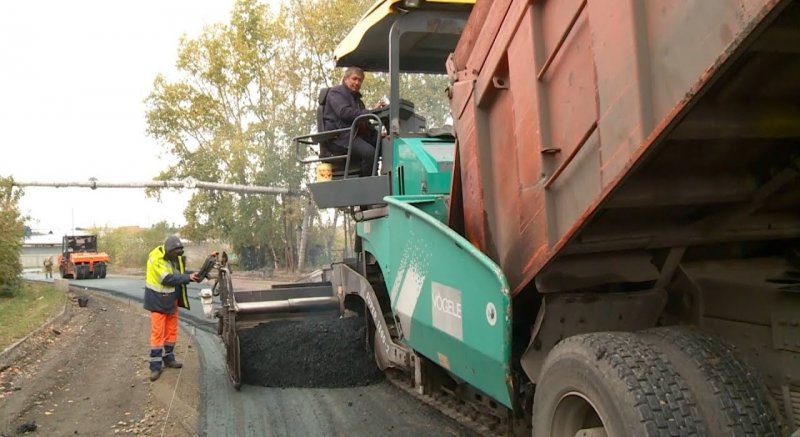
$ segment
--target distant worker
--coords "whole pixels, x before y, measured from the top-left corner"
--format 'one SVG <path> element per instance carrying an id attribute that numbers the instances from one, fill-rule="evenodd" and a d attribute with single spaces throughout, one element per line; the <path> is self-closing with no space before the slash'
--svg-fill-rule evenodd
<path id="1" fill-rule="evenodd" d="M 345 128 L 349 128 L 358 116 L 371 113 L 366 109 L 362 100 L 360 90 L 364 80 L 364 73 L 362 69 L 357 67 L 350 67 L 345 70 L 342 84 L 330 88 L 327 95 L 323 112 L 323 126 L 326 131 Z M 360 176 L 371 176 L 377 138 L 377 131 L 369 126 L 368 122 L 364 120 L 357 129 L 357 136 L 353 139 L 352 148 L 352 158 L 360 162 Z M 328 147 L 329 151 L 337 155 L 347 154 L 349 132 L 345 132 L 331 141 Z"/>
<path id="2" fill-rule="evenodd" d="M 53 268 L 53 261 L 52 256 L 46 258 L 45 259 L 43 263 L 44 267 L 45 277 L 47 279 L 51 279 L 53 278 L 52 274 Z"/>
<path id="3" fill-rule="evenodd" d="M 151 312 L 150 351 L 149 358 L 150 380 L 154 381 L 159 378 L 163 367 L 181 368 L 183 364 L 176 360 L 174 353 L 178 332 L 179 307 L 189 309 L 187 285 L 191 282 L 201 282 L 196 273 L 185 271 L 185 263 L 183 246 L 178 236 L 169 236 L 163 245 L 158 246 L 150 252 L 147 264 L 144 308 Z"/>

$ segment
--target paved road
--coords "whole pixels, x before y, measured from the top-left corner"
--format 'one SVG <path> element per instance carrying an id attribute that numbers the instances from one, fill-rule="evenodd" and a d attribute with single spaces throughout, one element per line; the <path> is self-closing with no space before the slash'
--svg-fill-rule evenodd
<path id="1" fill-rule="evenodd" d="M 225 368 L 225 349 L 216 333 L 215 324 L 203 316 L 200 302 L 196 296 L 200 289 L 211 284 L 191 284 L 192 310 L 181 315 L 182 321 L 188 321 L 200 347 L 202 374 L 200 384 L 202 396 L 199 429 L 205 436 L 285 437 L 292 436 L 474 436 L 455 422 L 412 398 L 387 382 L 364 387 L 332 389 L 283 389 L 244 385 L 239 392 L 229 382 Z M 143 279 L 132 277 L 110 276 L 104 279 L 70 280 L 71 285 L 103 291 L 141 301 L 143 291 Z M 44 281 L 44 274 L 36 272 L 25 272 L 25 279 Z"/>
<path id="2" fill-rule="evenodd" d="M 85 279 L 81 280 L 69 279 L 70 285 L 94 290 L 105 291 L 118 296 L 142 300 L 144 291 L 144 278 L 110 275 L 103 279 Z M 196 283 L 189 284 L 190 310 L 181 309 L 181 318 L 204 330 L 215 332 L 216 321 L 205 317 L 202 310 L 202 306 L 198 296 L 201 288 L 212 288 L 213 282 L 206 281 L 200 284 Z M 22 275 L 25 279 L 41 281 L 52 281 L 46 280 L 43 273 L 27 271 Z"/>

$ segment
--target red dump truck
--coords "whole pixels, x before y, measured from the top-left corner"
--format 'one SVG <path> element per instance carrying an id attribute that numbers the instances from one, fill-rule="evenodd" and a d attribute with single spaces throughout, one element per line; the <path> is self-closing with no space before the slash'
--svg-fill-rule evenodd
<path id="1" fill-rule="evenodd" d="M 448 223 L 499 265 L 511 289 L 515 340 L 513 357 L 535 388 L 531 398 L 534 435 L 571 435 L 580 429 L 603 430 L 596 435 L 651 435 L 653 411 L 643 411 L 648 385 L 641 378 L 669 378 L 684 391 L 710 435 L 771 435 L 800 428 L 800 2 L 791 0 L 719 0 L 546 1 L 498 0 L 477 2 L 448 66 L 457 148 Z M 597 365 L 605 354 L 627 355 L 610 364 Z M 614 425 L 627 418 L 636 424 Z M 648 369 L 637 374 L 636 364 Z"/>

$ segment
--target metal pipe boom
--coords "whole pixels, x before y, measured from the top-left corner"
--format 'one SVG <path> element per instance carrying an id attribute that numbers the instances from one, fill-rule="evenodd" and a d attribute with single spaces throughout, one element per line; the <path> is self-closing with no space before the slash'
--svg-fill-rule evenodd
<path id="1" fill-rule="evenodd" d="M 159 181 L 155 180 L 147 181 L 121 182 L 103 182 L 95 180 L 81 181 L 18 181 L 14 180 L 11 184 L 21 187 L 52 187 L 56 188 L 75 187 L 81 187 L 93 189 L 102 188 L 166 188 L 189 189 L 205 189 L 243 193 L 298 196 L 299 192 L 281 187 L 257 186 L 230 184 L 200 181 L 189 178 L 182 181 Z"/>

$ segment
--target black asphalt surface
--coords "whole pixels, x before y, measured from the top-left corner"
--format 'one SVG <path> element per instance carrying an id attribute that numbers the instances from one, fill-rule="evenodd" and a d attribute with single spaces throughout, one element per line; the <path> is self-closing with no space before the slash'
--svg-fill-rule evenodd
<path id="1" fill-rule="evenodd" d="M 351 317 L 342 319 L 334 318 L 299 320 L 281 320 L 263 324 L 240 333 L 242 379 L 243 383 L 268 387 L 336 388 L 365 386 L 384 381 L 384 375 L 377 367 L 366 348 L 366 326 L 364 317 Z"/>

